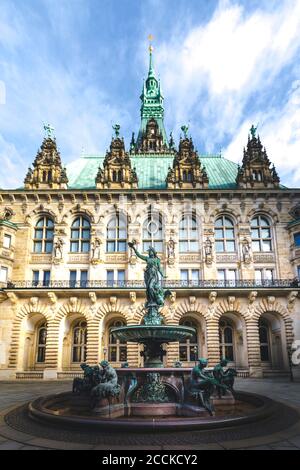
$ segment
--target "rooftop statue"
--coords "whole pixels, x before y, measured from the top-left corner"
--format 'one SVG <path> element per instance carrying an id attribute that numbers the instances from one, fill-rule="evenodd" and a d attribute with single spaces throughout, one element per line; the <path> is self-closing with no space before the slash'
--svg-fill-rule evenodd
<path id="1" fill-rule="evenodd" d="M 117 137 L 118 139 L 120 132 L 120 127 L 122 127 L 118 124 L 116 124 L 113 126 L 112 127 L 115 132 L 116 139 Z"/>
<path id="2" fill-rule="evenodd" d="M 49 124 L 44 124 L 45 136 L 46 138 L 53 139 L 54 137 L 54 127 L 53 127 L 48 123 Z"/>
<path id="3" fill-rule="evenodd" d="M 147 312 L 144 319 L 146 325 L 161 325 L 162 318 L 159 314 L 159 308 L 164 305 L 164 299 L 172 293 L 168 290 L 164 291 L 160 282 L 160 277 L 165 278 L 161 268 L 160 260 L 157 255 L 156 251 L 153 247 L 149 247 L 148 252 L 149 256 L 145 256 L 138 252 L 135 246 L 135 242 L 129 242 L 128 245 L 135 252 L 136 256 L 147 263 L 144 273 L 144 278 L 146 286 L 146 291 L 147 301 L 145 305 Z"/>
<path id="4" fill-rule="evenodd" d="M 187 139 L 188 137 L 187 135 L 189 127 L 190 126 L 184 125 L 182 127 L 181 125 L 181 130 L 182 130 L 184 134 L 184 138 Z"/>
<path id="5" fill-rule="evenodd" d="M 250 131 L 252 138 L 252 139 L 256 137 L 256 130 L 257 132 L 258 124 L 255 128 L 254 126 L 253 123 L 250 129 Z"/>

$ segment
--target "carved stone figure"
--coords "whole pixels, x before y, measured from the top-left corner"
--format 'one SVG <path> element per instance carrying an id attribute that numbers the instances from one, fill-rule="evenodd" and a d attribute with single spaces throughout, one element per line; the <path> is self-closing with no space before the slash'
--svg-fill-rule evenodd
<path id="1" fill-rule="evenodd" d="M 97 237 L 91 245 L 91 261 L 94 263 L 96 263 L 100 261 L 101 259 L 101 240 L 98 238 Z"/>
<path id="2" fill-rule="evenodd" d="M 242 254 L 244 263 L 249 264 L 251 261 L 251 252 L 249 240 L 246 238 L 244 238 L 242 242 Z"/>
<path id="3" fill-rule="evenodd" d="M 208 237 L 207 237 L 204 245 L 205 261 L 207 264 L 211 264 L 213 259 L 212 258 L 212 242 L 210 238 Z"/>
<path id="4" fill-rule="evenodd" d="M 58 238 L 56 242 L 54 244 L 54 258 L 58 260 L 61 260 L 63 256 L 62 248 L 64 243 L 65 242 L 61 239 L 63 238 Z"/>
<path id="5" fill-rule="evenodd" d="M 168 258 L 171 259 L 169 258 L 174 258 L 175 256 L 175 242 L 171 237 L 170 240 L 168 242 L 167 246 L 167 250 Z"/>
<path id="6" fill-rule="evenodd" d="M 92 403 L 92 407 L 94 404 L 96 399 L 98 398 L 102 399 L 103 398 L 117 397 L 120 392 L 120 387 L 118 383 L 118 379 L 117 374 L 113 367 L 106 361 L 102 361 L 99 366 L 103 369 L 99 371 L 99 384 L 92 388 L 91 393 Z"/>

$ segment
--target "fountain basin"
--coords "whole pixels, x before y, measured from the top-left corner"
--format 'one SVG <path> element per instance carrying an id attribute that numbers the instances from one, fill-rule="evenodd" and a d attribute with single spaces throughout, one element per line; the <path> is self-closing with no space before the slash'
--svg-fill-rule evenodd
<path id="1" fill-rule="evenodd" d="M 111 332 L 116 338 L 123 342 L 136 342 L 144 345 L 144 368 L 150 368 L 157 367 L 162 368 L 163 364 L 162 359 L 163 355 L 162 344 L 190 339 L 192 338 L 195 333 L 195 329 L 191 327 L 185 326 L 145 325 L 131 325 L 133 326 L 117 327 L 112 329 Z"/>
<path id="2" fill-rule="evenodd" d="M 163 325 L 159 326 L 145 325 L 132 325 L 134 326 L 129 326 L 112 328 L 111 332 L 120 340 L 125 342 L 137 342 L 142 343 L 146 342 L 151 341 L 159 342 L 160 344 L 165 343 L 184 340 L 192 337 L 195 333 L 195 329 L 191 327 L 183 326 L 167 326 Z"/>

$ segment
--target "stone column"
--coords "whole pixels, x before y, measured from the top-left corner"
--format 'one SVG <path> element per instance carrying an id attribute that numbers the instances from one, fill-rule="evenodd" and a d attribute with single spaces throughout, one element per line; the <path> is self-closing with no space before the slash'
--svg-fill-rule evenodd
<path id="1" fill-rule="evenodd" d="M 56 375 L 58 367 L 58 362 L 59 346 L 63 347 L 59 343 L 59 333 L 60 319 L 56 319 L 54 318 L 48 322 L 47 327 L 46 354 L 45 352 L 45 363 L 44 378 L 56 378 Z M 52 371 L 48 373 L 48 370 Z"/>
<path id="2" fill-rule="evenodd" d="M 219 337 L 219 318 L 206 318 L 206 336 L 207 350 L 208 366 L 211 367 L 215 366 L 220 360 Z"/>
<path id="3" fill-rule="evenodd" d="M 173 342 L 167 345 L 167 367 L 174 367 L 174 363 L 177 361 L 179 361 L 179 342 Z"/>
<path id="4" fill-rule="evenodd" d="M 99 356 L 99 352 L 103 346 L 100 335 L 99 323 L 99 319 L 93 319 L 87 322 L 87 356 L 86 361 L 89 365 L 93 366 L 97 364 L 100 360 Z"/>
<path id="5" fill-rule="evenodd" d="M 262 377 L 262 372 L 260 350 L 260 343 L 259 336 L 258 319 L 250 319 L 246 321 L 247 348 L 248 350 L 248 361 L 250 376 L 253 377 Z"/>

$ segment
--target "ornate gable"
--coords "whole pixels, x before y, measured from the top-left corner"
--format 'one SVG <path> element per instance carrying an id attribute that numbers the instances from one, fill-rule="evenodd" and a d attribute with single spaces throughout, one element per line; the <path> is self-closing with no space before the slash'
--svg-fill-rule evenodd
<path id="1" fill-rule="evenodd" d="M 153 117 L 147 122 L 146 129 L 141 134 L 140 141 L 137 150 L 138 153 L 164 153 L 169 152 L 169 146 L 165 143 L 164 139 L 157 122 Z"/>
<path id="2" fill-rule="evenodd" d="M 256 129 L 253 125 L 250 130 L 251 134 L 251 139 L 249 135 L 248 138 L 247 149 L 244 149 L 243 161 L 241 167 L 239 166 L 236 180 L 238 187 L 245 188 L 263 188 L 267 187 L 270 188 L 279 186 L 280 180 L 275 168 L 274 165 L 270 168 L 271 164 L 266 152 L 261 143 L 260 136 L 256 137 Z"/>
<path id="3" fill-rule="evenodd" d="M 131 169 L 131 163 L 129 155 L 125 150 L 124 140 L 119 135 L 120 125 L 114 125 L 115 135 L 111 142 L 110 149 L 106 154 L 103 164 L 103 170 L 100 166 L 96 177 L 96 187 L 100 189 L 109 188 L 116 189 L 123 188 L 128 189 L 137 188 L 138 184 L 138 180 L 135 169 Z"/>
<path id="4" fill-rule="evenodd" d="M 170 168 L 166 179 L 167 187 L 172 189 L 181 188 L 187 189 L 198 188 L 208 188 L 208 177 L 205 168 L 201 168 L 201 163 L 197 151 L 195 151 L 192 139 L 187 137 L 187 129 L 184 125 L 181 129 L 185 132 L 184 139 L 180 138 L 179 150 L 174 159 L 173 164 L 173 168 Z"/>
<path id="5" fill-rule="evenodd" d="M 46 134 L 41 146 L 33 163 L 33 169 L 30 167 L 24 181 L 25 189 L 67 189 L 68 180 L 65 167 L 63 168 L 59 151 L 58 151 L 55 137 L 53 135 L 53 129 L 49 125 L 44 127 Z"/>

